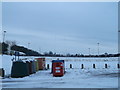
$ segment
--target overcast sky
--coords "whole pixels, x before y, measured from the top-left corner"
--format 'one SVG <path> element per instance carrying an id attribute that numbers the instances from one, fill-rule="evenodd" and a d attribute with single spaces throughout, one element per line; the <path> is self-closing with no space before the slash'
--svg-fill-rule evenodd
<path id="1" fill-rule="evenodd" d="M 3 30 L 7 30 L 6 36 L 6 40 L 15 40 L 17 41 L 19 45 L 24 45 L 22 46 L 28 47 L 28 43 L 30 43 L 29 49 L 30 48 L 38 51 L 40 50 L 41 52 L 50 51 L 50 50 L 57 53 L 79 53 L 88 54 L 89 50 L 88 48 L 92 49 L 90 50 L 91 54 L 97 54 L 97 43 L 100 43 L 100 53 L 106 53 L 104 52 L 113 53 L 117 53 L 118 45 L 118 14 L 118 9 L 117 2 L 105 2 L 75 2 L 77 3 L 71 2 L 44 2 L 36 2 L 38 3 L 28 2 L 15 2 L 4 2 L 2 5 L 2 22 Z"/>

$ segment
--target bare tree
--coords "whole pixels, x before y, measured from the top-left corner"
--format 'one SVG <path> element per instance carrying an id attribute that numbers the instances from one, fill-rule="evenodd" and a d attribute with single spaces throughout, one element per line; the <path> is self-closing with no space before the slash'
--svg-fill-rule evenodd
<path id="1" fill-rule="evenodd" d="M 7 44 L 11 47 L 14 45 L 18 44 L 17 43 L 14 39 L 14 41 L 6 40 L 6 44 Z"/>
<path id="2" fill-rule="evenodd" d="M 8 44 L 8 49 L 7 47 L 8 51 L 8 54 L 11 54 L 11 47 L 17 44 L 18 43 L 14 40 L 15 41 L 6 40 L 6 42 L 4 43 Z"/>

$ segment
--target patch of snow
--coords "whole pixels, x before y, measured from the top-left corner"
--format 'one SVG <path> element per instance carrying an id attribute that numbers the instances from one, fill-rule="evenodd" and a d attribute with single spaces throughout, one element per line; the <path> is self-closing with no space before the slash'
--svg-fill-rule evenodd
<path id="1" fill-rule="evenodd" d="M 46 68 L 48 63 L 50 67 L 50 69 L 48 70 L 44 70 L 36 72 L 36 73 L 26 77 L 22 78 L 8 78 L 2 79 L 3 83 L 3 88 L 118 88 L 118 76 L 117 74 L 119 70 L 118 70 L 117 66 L 118 62 L 118 58 L 79 58 L 61 57 L 46 57 Z M 65 60 L 65 64 L 66 72 L 64 76 L 62 77 L 54 77 L 52 76 L 54 75 L 50 74 L 51 70 L 52 62 L 50 61 L 55 60 L 58 58 L 62 60 Z M 3 63 L 2 62 L 2 67 L 5 69 L 6 75 L 10 74 L 11 72 L 12 61 L 10 60 L 15 56 L 11 56 L 3 55 L 1 60 Z M 27 60 L 35 60 L 33 59 L 37 57 L 21 57 L 19 58 L 23 59 L 27 58 Z M 84 64 L 84 69 L 81 69 L 81 64 Z M 95 70 L 92 65 L 95 64 L 96 66 Z M 108 68 L 105 68 L 105 64 L 109 65 L 108 66 Z M 70 68 L 70 64 L 72 64 L 73 68 Z"/>

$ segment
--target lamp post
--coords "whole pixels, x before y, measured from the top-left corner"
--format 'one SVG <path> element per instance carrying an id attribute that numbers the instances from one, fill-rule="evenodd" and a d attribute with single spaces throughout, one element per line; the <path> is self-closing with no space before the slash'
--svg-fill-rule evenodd
<path id="1" fill-rule="evenodd" d="M 3 43 L 5 40 L 5 35 L 6 31 L 4 31 L 3 34 Z"/>
<path id="2" fill-rule="evenodd" d="M 28 49 L 30 47 L 30 43 L 28 43 Z"/>
<path id="3" fill-rule="evenodd" d="M 99 44 L 101 43 L 97 43 L 98 47 L 98 56 L 99 54 Z"/>
<path id="4" fill-rule="evenodd" d="M 39 53 L 41 53 L 41 48 L 39 48 Z"/>
<path id="5" fill-rule="evenodd" d="M 120 54 L 120 30 L 118 30 L 118 54 Z"/>
<path id="6" fill-rule="evenodd" d="M 88 48 L 89 50 L 89 56 L 90 54 L 90 48 Z"/>

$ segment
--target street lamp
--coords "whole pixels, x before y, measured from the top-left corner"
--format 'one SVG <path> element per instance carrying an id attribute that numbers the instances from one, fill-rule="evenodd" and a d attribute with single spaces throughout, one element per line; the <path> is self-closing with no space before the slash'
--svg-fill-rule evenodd
<path id="1" fill-rule="evenodd" d="M 4 31 L 3 34 L 3 43 L 5 40 L 5 35 L 6 31 Z"/>
<path id="2" fill-rule="evenodd" d="M 97 43 L 98 45 L 98 56 L 99 54 L 99 44 L 101 43 Z"/>

